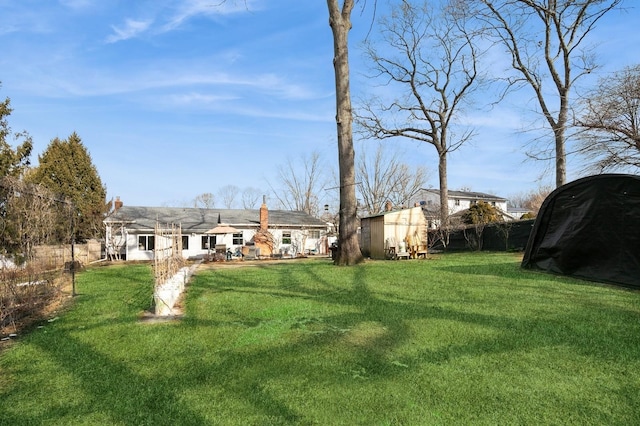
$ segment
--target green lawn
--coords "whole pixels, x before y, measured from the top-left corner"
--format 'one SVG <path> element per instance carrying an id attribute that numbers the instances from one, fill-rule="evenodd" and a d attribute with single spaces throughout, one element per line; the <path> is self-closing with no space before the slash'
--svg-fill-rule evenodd
<path id="1" fill-rule="evenodd" d="M 0 355 L 0 425 L 441 425 L 640 424 L 640 292 L 521 270 L 515 254 L 469 253 L 416 261 L 371 261 L 357 267 L 338 268 L 327 259 L 198 271 L 188 289 L 184 319 L 171 323 L 142 323 L 139 318 L 152 302 L 152 274 L 146 265 L 114 266 L 90 269 L 78 275 L 76 304 L 54 321 L 45 323 Z"/>

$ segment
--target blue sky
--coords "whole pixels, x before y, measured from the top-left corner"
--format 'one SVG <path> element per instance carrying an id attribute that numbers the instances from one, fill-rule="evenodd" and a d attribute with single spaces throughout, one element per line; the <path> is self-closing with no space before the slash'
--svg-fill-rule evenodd
<path id="1" fill-rule="evenodd" d="M 215 0 L 0 0 L 0 98 L 10 97 L 14 111 L 8 121 L 14 131 L 26 130 L 34 139 L 33 163 L 54 137 L 65 138 L 75 131 L 88 149 L 110 197 L 120 196 L 127 205 L 186 205 L 200 193 L 216 193 L 222 186 L 253 187 L 267 194 L 271 185 L 277 187 L 277 168 L 287 161 L 319 151 L 327 169 L 337 168 L 333 52 L 326 0 L 231 0 L 221 5 Z M 519 101 L 531 95 L 526 92 L 491 110 L 467 111 L 466 120 L 476 128 L 476 138 L 449 158 L 449 188 L 468 188 L 505 197 L 555 181 L 552 174 L 543 175 L 545 164 L 525 161 L 521 146 L 532 137 L 518 132 L 528 121 L 528 113 Z M 594 34 L 602 73 L 640 62 L 640 13 L 637 8 L 605 17 Z M 367 90 L 366 71 L 358 45 L 370 30 L 372 7 L 354 10 L 351 46 L 352 91 L 355 98 Z M 437 187 L 437 164 L 433 146 L 397 140 L 408 163 L 425 165 L 432 173 L 427 186 Z M 569 179 L 576 178 L 577 167 L 569 164 Z M 384 1 L 376 13 L 384 14 Z M 358 141 L 357 150 L 368 146 Z"/>

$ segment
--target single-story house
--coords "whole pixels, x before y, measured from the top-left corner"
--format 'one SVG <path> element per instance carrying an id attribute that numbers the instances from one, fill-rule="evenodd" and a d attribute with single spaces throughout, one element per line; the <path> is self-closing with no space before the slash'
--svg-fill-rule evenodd
<path id="1" fill-rule="evenodd" d="M 530 209 L 519 207 L 509 207 L 507 213 L 516 220 L 520 220 L 524 215 L 533 213 L 531 209 Z"/>
<path id="2" fill-rule="evenodd" d="M 109 257 L 117 256 L 127 260 L 153 260 L 156 246 L 156 227 L 174 227 L 180 230 L 182 256 L 187 259 L 200 258 L 210 254 L 230 251 L 234 257 L 248 254 L 252 257 L 289 256 L 312 253 L 328 254 L 327 223 L 300 211 L 268 210 L 265 203 L 258 209 L 222 209 L 126 206 L 118 199 L 115 204 L 115 212 L 104 220 L 106 228 L 106 249 Z"/>
<path id="3" fill-rule="evenodd" d="M 361 219 L 361 226 L 360 243 L 363 254 L 373 259 L 397 258 L 399 256 L 407 256 L 421 254 L 426 254 L 427 234 L 427 222 L 421 206 L 398 210 L 389 210 L 376 215 L 366 217 Z"/>

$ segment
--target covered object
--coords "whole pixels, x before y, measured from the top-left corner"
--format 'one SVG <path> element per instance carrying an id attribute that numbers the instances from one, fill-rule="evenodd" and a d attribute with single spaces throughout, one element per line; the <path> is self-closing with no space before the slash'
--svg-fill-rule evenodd
<path id="1" fill-rule="evenodd" d="M 557 188 L 543 202 L 529 238 L 522 263 L 523 268 L 535 269 L 595 281 L 611 283 L 640 289 L 640 176 L 619 174 L 603 174 L 580 179 Z"/>

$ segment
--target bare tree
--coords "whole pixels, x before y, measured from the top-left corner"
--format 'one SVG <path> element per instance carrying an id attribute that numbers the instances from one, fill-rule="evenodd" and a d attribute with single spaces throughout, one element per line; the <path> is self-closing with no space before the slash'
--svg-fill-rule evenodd
<path id="1" fill-rule="evenodd" d="M 246 187 L 242 192 L 242 205 L 244 209 L 257 209 L 260 205 L 262 193 L 260 190 L 252 187 Z"/>
<path id="2" fill-rule="evenodd" d="M 215 196 L 211 193 L 203 193 L 195 197 L 193 201 L 193 207 L 198 208 L 212 209 L 215 205 Z"/>
<path id="3" fill-rule="evenodd" d="M 288 158 L 286 164 L 278 166 L 278 180 L 284 186 L 281 190 L 274 189 L 270 183 L 275 197 L 282 206 L 287 209 L 297 211 L 303 211 L 317 218 L 320 213 L 320 194 L 326 186 L 327 178 L 324 174 L 325 168 L 323 168 L 321 158 L 319 153 L 314 151 L 308 157 L 303 155 L 296 161 Z"/>
<path id="4" fill-rule="evenodd" d="M 588 93 L 584 101 L 585 108 L 584 113 L 577 121 L 577 125 L 583 129 L 579 134 L 581 140 L 579 152 L 584 156 L 588 163 L 588 169 L 600 173 L 605 171 L 622 170 L 633 170 L 637 171 L 640 166 L 640 64 L 632 67 L 628 67 L 609 76 L 600 79 L 595 89 Z"/>
<path id="5" fill-rule="evenodd" d="M 2 249 L 18 255 L 22 260 L 27 261 L 33 260 L 35 246 L 43 244 L 51 244 L 54 240 L 56 227 L 68 217 L 61 217 L 57 202 L 59 202 L 51 191 L 42 185 L 26 183 L 14 177 L 6 176 L 1 180 L 0 185 L 6 190 L 7 196 L 5 204 L 5 212 L 0 230 L 2 238 Z M 70 234 L 70 228 L 67 222 L 66 228 Z"/>
<path id="6" fill-rule="evenodd" d="M 576 81 L 596 68 L 592 47 L 586 45 L 586 41 L 596 24 L 605 14 L 619 5 L 622 0 L 513 0 L 497 2 L 490 0 L 476 0 L 481 6 L 473 15 L 478 17 L 500 45 L 505 47 L 511 58 L 516 75 L 505 78 L 509 88 L 531 87 L 537 103 L 554 136 L 553 148 L 542 147 L 544 151 L 530 154 L 534 159 L 549 159 L 545 152 L 554 152 L 555 164 L 556 186 L 562 186 L 566 181 L 566 139 L 571 89 Z"/>
<path id="7" fill-rule="evenodd" d="M 355 155 L 353 141 L 352 123 L 353 121 L 350 88 L 348 46 L 348 34 L 352 27 L 351 15 L 354 5 L 354 0 L 327 0 L 329 15 L 329 23 L 332 30 L 334 50 L 334 64 L 336 91 L 336 115 L 338 150 L 340 194 L 338 249 L 335 261 L 335 265 L 352 265 L 361 263 L 364 259 L 359 246 L 356 190 Z"/>
<path id="8" fill-rule="evenodd" d="M 362 201 L 364 210 L 370 215 L 382 212 L 387 201 L 398 206 L 406 205 L 409 201 L 425 184 L 427 176 L 427 171 L 425 167 L 413 167 L 401 161 L 399 151 L 391 149 L 380 143 L 374 154 L 370 155 L 366 150 L 362 150 L 358 156 L 357 167 L 358 192 Z"/>
<path id="9" fill-rule="evenodd" d="M 237 186 L 233 185 L 225 185 L 219 189 L 218 194 L 222 201 L 223 205 L 226 209 L 230 209 L 234 207 L 237 195 L 241 191 Z"/>
<path id="10" fill-rule="evenodd" d="M 510 197 L 510 201 L 513 206 L 527 209 L 534 215 L 536 216 L 542 204 L 549 194 L 553 191 L 553 187 L 548 185 L 543 185 L 531 191 L 521 193 Z"/>
<path id="11" fill-rule="evenodd" d="M 393 7 L 391 15 L 380 20 L 382 42 L 379 46 L 371 42 L 365 43 L 365 53 L 371 62 L 375 79 L 382 80 L 399 96 L 395 99 L 389 100 L 376 98 L 365 100 L 357 115 L 357 123 L 364 137 L 381 139 L 403 137 L 431 144 L 437 150 L 441 207 L 440 212 L 441 224 L 446 226 L 448 218 L 447 156 L 471 138 L 472 131 L 463 127 L 457 136 L 454 132 L 455 121 L 463 104 L 477 86 L 480 78 L 476 67 L 479 53 L 473 41 L 471 33 L 464 29 L 465 20 L 463 15 L 452 15 L 453 9 L 445 7 L 441 15 L 436 16 L 426 3 L 421 6 L 414 6 L 406 0 Z"/>

